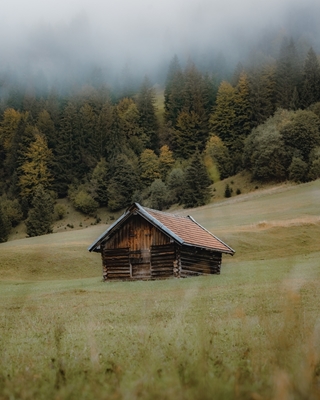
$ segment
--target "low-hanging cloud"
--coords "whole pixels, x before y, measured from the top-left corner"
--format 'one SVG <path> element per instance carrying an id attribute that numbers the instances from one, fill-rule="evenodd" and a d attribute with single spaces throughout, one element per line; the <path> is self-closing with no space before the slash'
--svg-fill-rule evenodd
<path id="1" fill-rule="evenodd" d="M 156 2 L 152 0 L 120 0 L 116 1 L 86 0 L 28 0 L 12 0 L 1 6 L 2 21 L 0 29 L 0 68 L 5 69 L 42 71 L 48 76 L 58 77 L 68 73 L 96 66 L 104 68 L 115 75 L 127 65 L 133 71 L 151 75 L 154 70 L 166 64 L 176 53 L 184 58 L 197 54 L 212 53 L 222 51 L 235 61 L 241 59 L 249 45 L 255 42 L 263 30 L 269 29 L 288 30 L 290 36 L 296 30 L 299 34 L 304 33 L 314 46 L 319 32 L 315 15 L 319 15 L 320 7 L 310 0 L 305 1 L 302 6 L 298 0 L 270 0 L 266 2 L 259 0 L 245 0 L 241 2 L 234 0 L 215 1 L 209 0 L 164 0 Z"/>

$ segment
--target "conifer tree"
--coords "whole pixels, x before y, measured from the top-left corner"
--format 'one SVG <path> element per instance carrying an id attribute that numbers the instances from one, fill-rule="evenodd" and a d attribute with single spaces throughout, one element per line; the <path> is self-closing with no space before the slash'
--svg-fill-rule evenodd
<path id="1" fill-rule="evenodd" d="M 9 239 L 8 238 L 11 228 L 10 222 L 6 214 L 3 209 L 1 203 L 0 205 L 0 243 L 5 242 Z"/>
<path id="2" fill-rule="evenodd" d="M 62 198 L 67 194 L 68 186 L 73 180 L 83 178 L 84 173 L 81 154 L 81 146 L 83 142 L 80 137 L 79 132 L 79 120 L 77 110 L 75 105 L 70 100 L 66 105 L 63 111 L 59 130 L 57 130 L 57 143 L 53 151 L 54 156 L 53 173 L 55 177 L 54 188 Z"/>
<path id="3" fill-rule="evenodd" d="M 149 148 L 153 149 L 155 152 L 158 148 L 159 136 L 159 126 L 156 114 L 155 97 L 155 92 L 151 85 L 150 80 L 146 77 L 143 82 L 139 91 L 137 99 L 137 105 L 140 117 L 139 120 L 140 127 L 143 133 L 148 140 L 147 144 Z"/>
<path id="4" fill-rule="evenodd" d="M 209 201 L 210 197 L 210 191 L 209 187 L 212 183 L 209 177 L 205 166 L 198 150 L 194 155 L 191 161 L 189 166 L 186 170 L 185 175 L 185 190 L 183 196 L 182 201 L 185 207 L 195 207 L 200 206 L 205 204 Z"/>
<path id="5" fill-rule="evenodd" d="M 41 133 L 45 135 L 48 145 L 49 149 L 55 147 L 56 143 L 56 137 L 55 126 L 53 121 L 48 111 L 44 109 L 39 113 L 36 125 L 38 129 Z"/>
<path id="6" fill-rule="evenodd" d="M 108 202 L 107 188 L 109 183 L 108 170 L 107 161 L 102 157 L 95 167 L 92 173 L 90 184 L 92 188 L 93 194 L 94 199 L 99 202 L 100 206 L 107 206 Z"/>
<path id="7" fill-rule="evenodd" d="M 121 154 L 116 158 L 114 168 L 114 172 L 109 182 L 107 191 L 108 201 L 108 206 L 110 210 L 115 211 L 130 205 L 132 198 L 134 192 L 140 189 L 140 185 L 138 177 L 135 166 L 128 158 L 125 154 Z"/>
<path id="8" fill-rule="evenodd" d="M 234 130 L 236 122 L 236 113 L 235 109 L 236 95 L 235 90 L 229 82 L 223 81 L 220 85 L 218 90 L 216 102 L 215 106 L 211 115 L 210 120 L 211 132 L 221 138 L 226 145 L 230 148 L 232 145 L 234 137 Z"/>
<path id="9" fill-rule="evenodd" d="M 92 146 L 95 148 L 97 156 L 100 159 L 106 156 L 106 151 L 108 140 L 108 136 L 112 125 L 113 111 L 113 107 L 110 102 L 111 101 L 106 101 L 102 106 L 102 107 L 97 120 L 96 132 L 96 136 L 92 142 Z"/>
<path id="10" fill-rule="evenodd" d="M 299 58 L 296 49 L 294 41 L 291 39 L 289 42 L 286 38 L 282 45 L 280 50 L 280 54 L 277 61 L 276 74 L 276 88 L 277 106 L 281 108 L 287 109 L 291 109 L 293 104 L 297 101 L 293 101 L 294 88 L 299 88 L 301 83 L 301 70 Z"/>
<path id="11" fill-rule="evenodd" d="M 165 113 L 164 117 L 166 123 L 168 123 L 173 127 L 175 127 L 179 113 L 182 111 L 184 104 L 183 94 L 184 88 L 184 75 L 181 68 L 180 63 L 177 56 L 175 55 L 171 62 L 169 66 L 166 82 L 164 94 L 164 101 Z"/>
<path id="12" fill-rule="evenodd" d="M 121 119 L 117 107 L 114 107 L 112 111 L 112 123 L 109 130 L 107 136 L 106 155 L 106 159 L 110 169 L 111 174 L 115 171 L 115 162 L 117 158 L 120 154 L 124 153 L 126 145 L 125 137 L 124 133 L 122 129 Z"/>
<path id="13" fill-rule="evenodd" d="M 34 192 L 32 200 L 32 207 L 29 211 L 28 218 L 25 223 L 27 229 L 27 233 L 30 237 L 43 235 L 52 232 L 52 227 L 54 211 L 54 204 L 53 200 L 48 192 L 44 189 L 42 185 L 38 185 Z"/>
<path id="14" fill-rule="evenodd" d="M 312 104 L 320 101 L 320 65 L 316 55 L 312 47 L 311 47 L 307 55 L 305 62 L 303 74 L 302 92 L 302 96 L 301 102 L 303 107 L 306 108 Z"/>
<path id="15" fill-rule="evenodd" d="M 93 108 L 89 103 L 85 102 L 85 104 L 80 108 L 79 113 L 79 125 L 80 130 L 79 135 L 82 137 L 83 143 L 81 150 L 83 162 L 87 165 L 88 169 L 92 168 L 98 160 L 99 154 L 97 154 L 96 144 L 97 130 L 97 121 L 98 117 Z"/>

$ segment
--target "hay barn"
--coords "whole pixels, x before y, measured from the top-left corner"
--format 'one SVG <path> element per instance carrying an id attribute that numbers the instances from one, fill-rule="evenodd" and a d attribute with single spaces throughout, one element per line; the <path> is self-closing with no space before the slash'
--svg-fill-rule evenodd
<path id="1" fill-rule="evenodd" d="M 149 280 L 175 277 L 179 278 L 202 275 L 215 274 L 220 274 L 222 253 L 233 255 L 235 251 L 200 225 L 190 216 L 184 217 L 143 207 L 135 202 L 127 211 L 104 232 L 88 249 L 91 252 L 98 252 L 102 254 L 103 280 Z"/>

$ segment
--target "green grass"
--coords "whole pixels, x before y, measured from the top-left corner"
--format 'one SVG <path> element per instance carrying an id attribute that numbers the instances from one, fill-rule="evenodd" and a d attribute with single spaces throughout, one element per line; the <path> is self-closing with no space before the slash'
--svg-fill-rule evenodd
<path id="1" fill-rule="evenodd" d="M 236 249 L 235 257 L 223 256 L 222 275 L 179 280 L 101 283 L 100 256 L 87 252 L 87 247 L 107 227 L 101 225 L 29 239 L 16 240 L 0 245 L 0 399 L 254 399 L 320 399 L 320 228 L 319 217 L 320 181 L 304 185 L 270 188 L 216 203 L 194 210 L 184 210 Z"/>

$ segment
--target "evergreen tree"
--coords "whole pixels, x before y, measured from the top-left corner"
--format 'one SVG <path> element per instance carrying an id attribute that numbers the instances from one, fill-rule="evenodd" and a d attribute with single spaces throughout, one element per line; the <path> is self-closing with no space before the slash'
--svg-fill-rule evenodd
<path id="1" fill-rule="evenodd" d="M 109 131 L 107 136 L 106 157 L 111 173 L 115 172 L 115 164 L 117 157 L 125 152 L 126 142 L 124 133 L 122 129 L 121 119 L 117 107 L 114 107 L 112 113 L 112 123 Z"/>
<path id="2" fill-rule="evenodd" d="M 277 61 L 276 74 L 276 86 L 277 106 L 281 108 L 288 109 L 292 109 L 292 105 L 297 101 L 293 101 L 294 89 L 299 89 L 301 82 L 301 71 L 299 58 L 296 49 L 294 41 L 292 39 L 289 41 L 285 39 L 281 47 L 279 57 Z"/>
<path id="3" fill-rule="evenodd" d="M 175 127 L 179 113 L 182 111 L 184 103 L 183 95 L 184 87 L 184 76 L 177 56 L 175 55 L 169 66 L 166 82 L 164 93 L 164 104 L 165 112 L 164 116 L 165 122 L 170 124 L 173 127 Z"/>
<path id="4" fill-rule="evenodd" d="M 133 100 L 128 98 L 125 98 L 121 100 L 117 106 L 120 118 L 122 131 L 129 146 L 135 153 L 138 157 L 146 147 L 148 141 L 148 137 L 144 131 L 139 124 L 140 119 L 140 115 L 136 104 Z"/>
<path id="5" fill-rule="evenodd" d="M 79 134 L 83 139 L 83 146 L 81 149 L 83 163 L 88 167 L 88 170 L 94 167 L 98 160 L 99 155 L 96 148 L 97 143 L 96 139 L 97 135 L 97 124 L 98 116 L 95 112 L 93 107 L 87 102 L 79 109 L 79 127 L 80 131 Z"/>
<path id="6" fill-rule="evenodd" d="M 316 55 L 312 47 L 309 51 L 304 66 L 303 76 L 302 89 L 302 96 L 301 102 L 304 108 L 308 107 L 312 104 L 320 101 L 320 65 Z"/>
<path id="7" fill-rule="evenodd" d="M 11 225 L 9 220 L 7 216 L 2 207 L 1 202 L 0 205 L 0 243 L 5 242 L 9 239 L 8 238 L 11 228 Z"/>
<path id="8" fill-rule="evenodd" d="M 275 65 L 267 63 L 269 64 L 264 65 L 258 70 L 251 73 L 249 77 L 250 86 L 251 86 L 250 92 L 251 94 L 250 98 L 252 110 L 252 122 L 255 127 L 261 124 L 275 112 L 275 106 L 276 102 L 275 91 L 276 80 L 275 75 Z"/>
<path id="9" fill-rule="evenodd" d="M 141 130 L 143 134 L 148 140 L 147 144 L 149 148 L 153 149 L 155 152 L 158 148 L 159 138 L 159 126 L 156 114 L 156 109 L 155 102 L 156 102 L 154 89 L 151 86 L 150 80 L 146 77 L 143 82 L 137 97 L 137 106 L 139 113 L 140 117 L 139 121 Z"/>
<path id="10" fill-rule="evenodd" d="M 210 197 L 210 191 L 209 187 L 212 183 L 209 177 L 205 166 L 198 150 L 193 157 L 189 166 L 186 170 L 185 175 L 185 190 L 183 196 L 182 201 L 185 207 L 197 207 L 205 204 L 209 201 Z"/>
<path id="11" fill-rule="evenodd" d="M 53 151 L 54 158 L 53 173 L 55 177 L 54 188 L 61 197 L 66 196 L 69 184 L 75 180 L 83 178 L 84 173 L 81 154 L 81 147 L 83 143 L 79 133 L 79 120 L 76 106 L 69 100 L 63 111 L 59 130 L 57 130 L 57 143 Z"/>
<path id="12" fill-rule="evenodd" d="M 44 109 L 39 113 L 36 125 L 38 129 L 41 133 L 45 135 L 48 145 L 49 148 L 54 148 L 56 144 L 56 137 L 55 126 L 53 121 L 48 111 Z"/>
<path id="13" fill-rule="evenodd" d="M 96 137 L 92 141 L 92 148 L 95 148 L 96 155 L 99 159 L 106 156 L 106 151 L 108 142 L 108 138 L 109 132 L 111 128 L 113 119 L 113 107 L 109 101 L 106 101 L 102 106 L 102 107 L 97 120 L 96 133 Z"/>
<path id="14" fill-rule="evenodd" d="M 133 193 L 140 189 L 140 185 L 136 169 L 132 162 L 128 158 L 126 155 L 122 154 L 116 158 L 115 163 L 115 167 L 114 172 L 109 182 L 107 191 L 108 201 L 108 206 L 110 210 L 115 211 L 125 207 L 129 205 L 132 201 Z"/>
<path id="15" fill-rule="evenodd" d="M 32 201 L 32 207 L 29 211 L 28 218 L 25 223 L 27 229 L 27 233 L 30 237 L 43 235 L 52 232 L 52 227 L 54 211 L 54 204 L 53 200 L 48 192 L 44 189 L 42 185 L 40 185 L 35 189 Z"/>
<path id="16" fill-rule="evenodd" d="M 218 90 L 216 103 L 212 113 L 210 119 L 211 132 L 221 138 L 226 145 L 230 148 L 232 147 L 234 136 L 234 131 L 236 116 L 235 105 L 236 99 L 236 95 L 235 90 L 229 82 L 223 81 L 220 85 Z"/>
<path id="17" fill-rule="evenodd" d="M 170 171 L 170 172 L 167 178 L 167 187 L 169 192 L 168 195 L 168 202 L 171 204 L 177 203 L 181 204 L 185 189 L 185 175 L 184 171 L 180 168 L 175 168 Z"/>
<path id="18" fill-rule="evenodd" d="M 107 190 L 109 182 L 107 162 L 103 157 L 97 164 L 92 173 L 90 184 L 92 188 L 94 199 L 99 202 L 100 206 L 107 206 L 108 200 Z"/>

